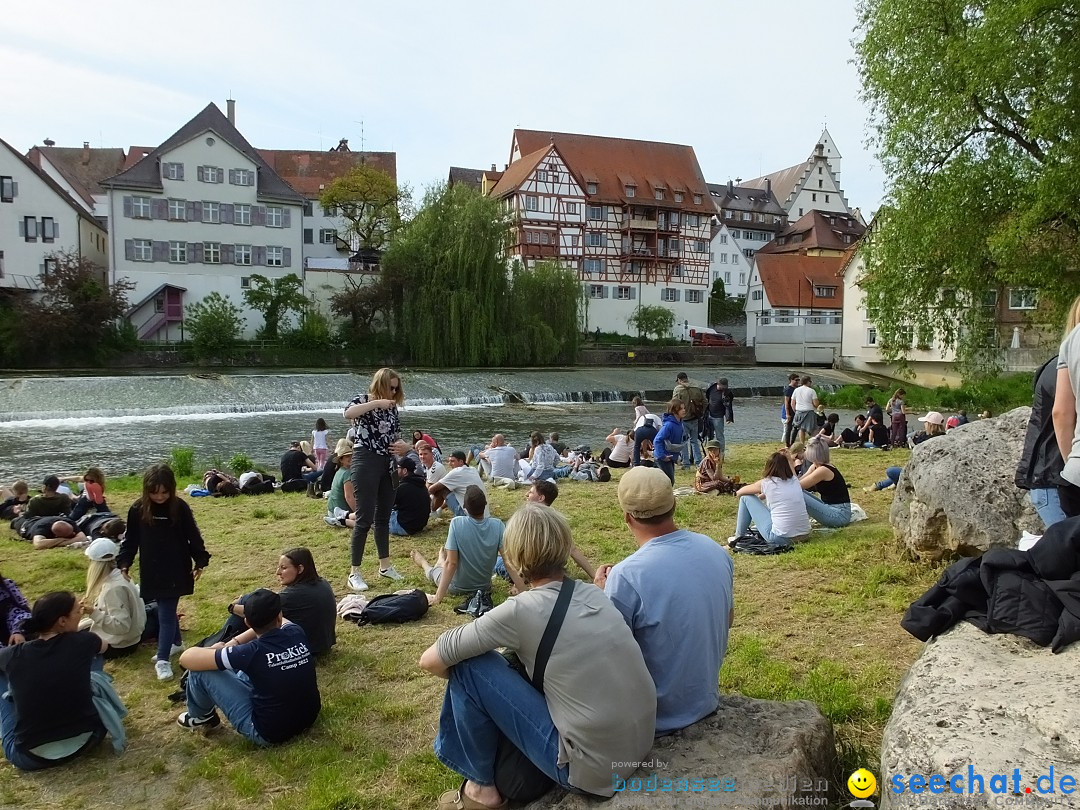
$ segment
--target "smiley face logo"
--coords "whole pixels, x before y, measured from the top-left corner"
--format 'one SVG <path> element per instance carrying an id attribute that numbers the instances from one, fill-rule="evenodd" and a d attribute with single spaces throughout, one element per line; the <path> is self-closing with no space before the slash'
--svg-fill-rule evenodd
<path id="1" fill-rule="evenodd" d="M 877 786 L 876 777 L 868 770 L 864 768 L 860 768 L 849 776 L 847 784 L 849 792 L 857 798 L 864 799 L 872 795 L 875 791 Z"/>

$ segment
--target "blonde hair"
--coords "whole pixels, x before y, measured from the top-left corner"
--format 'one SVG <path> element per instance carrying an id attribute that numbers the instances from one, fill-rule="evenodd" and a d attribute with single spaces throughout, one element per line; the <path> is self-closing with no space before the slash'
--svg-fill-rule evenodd
<path id="1" fill-rule="evenodd" d="M 518 570 L 524 579 L 531 581 L 553 577 L 563 573 L 572 547 L 572 539 L 570 527 L 565 517 L 550 507 L 529 502 L 519 508 L 507 522 L 504 535 L 505 558 Z"/>
<path id="2" fill-rule="evenodd" d="M 1080 323 L 1080 296 L 1076 297 L 1068 309 L 1064 329 L 1064 336 L 1068 336 Z"/>
<path id="3" fill-rule="evenodd" d="M 103 561 L 91 561 L 87 571 L 87 584 L 85 596 L 85 602 L 89 605 L 94 605 L 107 578 L 115 567 L 115 561 L 111 560 Z"/>
<path id="4" fill-rule="evenodd" d="M 375 398 L 384 399 L 392 399 L 399 406 L 403 405 L 405 398 L 401 376 L 393 369 L 384 367 L 374 373 L 369 389 L 369 394 Z M 398 388 L 397 392 L 391 392 L 391 382 L 394 378 L 398 380 Z"/>
<path id="5" fill-rule="evenodd" d="M 106 482 L 104 473 L 100 468 L 91 466 L 87 470 L 83 477 L 85 481 L 90 481 L 96 483 L 101 486 L 104 492 Z"/>

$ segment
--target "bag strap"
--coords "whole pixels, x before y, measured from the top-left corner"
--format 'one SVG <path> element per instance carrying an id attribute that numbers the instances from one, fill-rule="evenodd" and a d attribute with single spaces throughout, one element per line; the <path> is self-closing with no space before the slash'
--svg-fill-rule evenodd
<path id="1" fill-rule="evenodd" d="M 531 683 L 543 695 L 544 675 L 549 657 L 566 615 L 572 595 L 576 581 L 572 578 L 564 577 L 557 600 L 538 647 Z"/>

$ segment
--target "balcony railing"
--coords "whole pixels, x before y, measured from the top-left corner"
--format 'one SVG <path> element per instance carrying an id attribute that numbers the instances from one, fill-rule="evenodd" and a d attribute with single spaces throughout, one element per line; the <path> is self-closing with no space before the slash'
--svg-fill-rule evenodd
<path id="1" fill-rule="evenodd" d="M 627 228 L 634 230 L 657 230 L 657 221 L 655 220 L 631 217 L 627 223 Z"/>

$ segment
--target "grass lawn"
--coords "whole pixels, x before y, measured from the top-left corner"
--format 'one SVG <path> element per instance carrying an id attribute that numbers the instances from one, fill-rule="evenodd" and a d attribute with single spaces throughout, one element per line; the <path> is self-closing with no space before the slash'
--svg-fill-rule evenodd
<path id="1" fill-rule="evenodd" d="M 177 682 L 158 683 L 150 661 L 152 648 L 108 665 L 128 709 L 128 751 L 116 757 L 107 743 L 91 755 L 65 767 L 27 775 L 0 764 L 0 807 L 63 809 L 150 806 L 158 810 L 194 807 L 289 809 L 432 808 L 439 793 L 456 785 L 458 778 L 436 761 L 431 749 L 444 683 L 417 668 L 418 656 L 442 631 L 461 622 L 450 600 L 434 608 L 417 624 L 360 628 L 340 622 L 337 647 L 319 667 L 323 712 L 312 732 L 284 746 L 260 751 L 226 727 L 206 733 L 181 729 L 173 721 L 182 708 L 167 701 Z M 882 478 L 885 466 L 907 461 L 907 451 L 837 450 L 833 457 L 870 519 L 843 530 L 819 533 L 793 552 L 773 557 L 735 556 L 735 624 L 720 679 L 721 690 L 757 698 L 813 700 L 835 724 L 845 767 L 874 766 L 895 689 L 922 646 L 897 625 L 904 608 L 937 578 L 938 570 L 906 561 L 887 521 L 892 492 L 862 493 L 860 487 Z M 349 531 L 329 529 L 322 521 L 324 502 L 279 493 L 268 496 L 190 500 L 213 559 L 192 596 L 180 601 L 185 642 L 192 643 L 220 627 L 231 599 L 258 586 L 277 586 L 273 573 L 280 550 L 301 544 L 311 548 L 320 571 L 341 598 L 347 591 Z M 577 543 L 594 562 L 617 562 L 635 549 L 622 520 L 613 483 L 564 483 L 556 507 L 569 517 Z M 39 551 L 12 539 L 3 541 L 3 575 L 16 580 L 31 601 L 50 589 L 83 590 L 86 559 L 80 551 Z M 678 499 L 677 525 L 723 540 L 733 532 L 736 500 L 730 497 L 696 495 Z M 414 547 L 433 560 L 446 536 L 446 521 L 413 538 L 391 538 L 392 557 L 410 586 L 427 587 L 408 557 Z M 758 478 L 770 445 L 732 447 L 726 471 L 748 481 Z M 138 495 L 138 480 L 109 480 L 107 497 L 121 514 Z M 523 490 L 491 493 L 493 513 L 505 520 L 523 499 Z M 378 581 L 373 542 L 370 538 L 364 572 L 374 594 L 391 590 Z M 690 472 L 678 472 L 677 484 L 690 485 Z M 496 603 L 507 597 L 505 584 L 496 586 Z"/>

